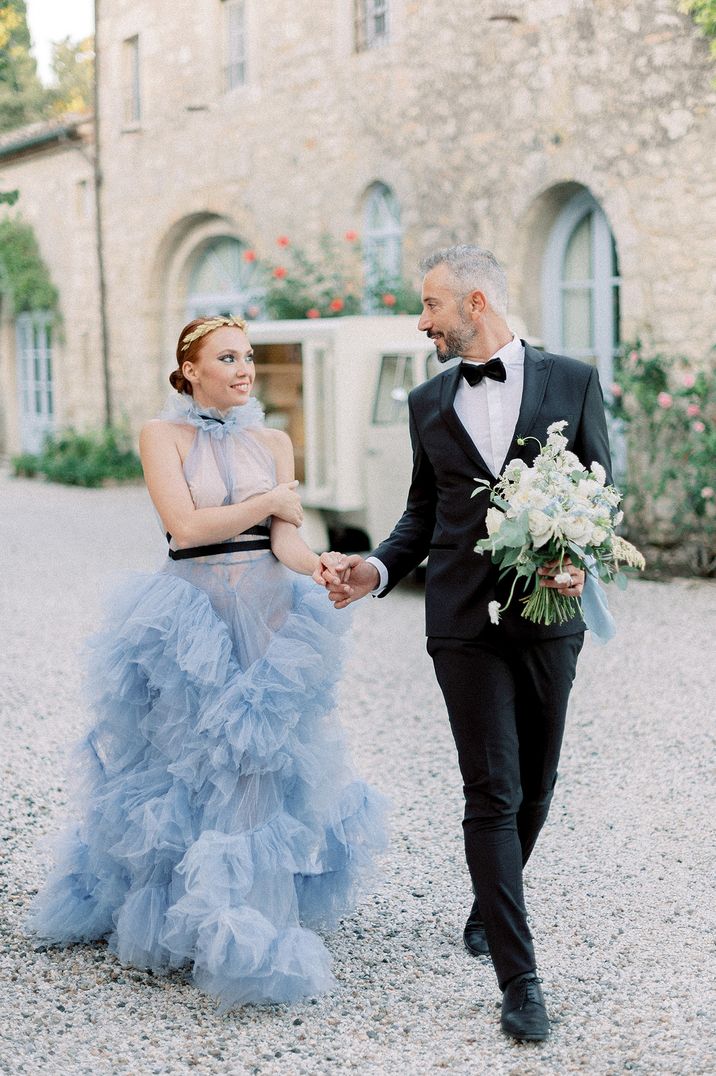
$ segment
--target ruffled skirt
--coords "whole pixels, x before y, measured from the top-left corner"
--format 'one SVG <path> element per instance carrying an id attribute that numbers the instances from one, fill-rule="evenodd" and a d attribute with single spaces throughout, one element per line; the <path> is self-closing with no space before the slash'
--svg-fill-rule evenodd
<path id="1" fill-rule="evenodd" d="M 352 773 L 339 724 L 332 717 L 341 635 L 348 621 L 312 582 L 285 570 L 268 553 L 237 562 L 177 562 L 152 577 L 135 577 L 113 599 L 112 617 L 91 644 L 88 684 L 97 721 L 78 749 L 84 793 L 80 820 L 58 841 L 56 870 L 31 907 L 27 929 L 46 943 L 65 945 L 105 938 L 123 964 L 154 970 L 189 967 L 197 984 L 227 1007 L 248 1002 L 285 1002 L 324 991 L 333 984 L 328 951 L 311 928 L 329 928 L 354 907 L 358 889 L 370 877 L 373 854 L 384 846 L 384 800 Z"/>

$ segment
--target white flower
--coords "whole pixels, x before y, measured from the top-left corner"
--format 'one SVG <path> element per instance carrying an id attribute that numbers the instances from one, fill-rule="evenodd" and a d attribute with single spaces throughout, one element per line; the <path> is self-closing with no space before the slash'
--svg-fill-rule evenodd
<path id="1" fill-rule="evenodd" d="M 586 472 L 586 468 L 582 464 L 578 457 L 572 451 L 565 451 L 563 455 L 563 465 L 565 470 L 569 473 L 573 471 L 582 471 Z"/>
<path id="2" fill-rule="evenodd" d="M 528 516 L 529 528 L 533 541 L 534 548 L 538 548 L 546 543 L 552 535 L 553 531 L 553 521 L 547 514 L 538 509 L 531 509 Z"/>
<path id="3" fill-rule="evenodd" d="M 497 507 L 490 507 L 487 511 L 486 516 L 487 533 L 491 537 L 497 534 L 499 531 L 505 518 L 502 512 Z"/>
<path id="4" fill-rule="evenodd" d="M 548 426 L 547 432 L 549 436 L 554 433 L 561 433 L 562 430 L 568 426 L 568 420 L 560 420 L 562 421 L 557 421 Z"/>
<path id="5" fill-rule="evenodd" d="M 559 586 L 571 584 L 572 579 L 569 572 L 561 572 L 554 576 L 554 582 Z"/>
<path id="6" fill-rule="evenodd" d="M 606 472 L 604 467 L 599 463 L 593 460 L 590 467 L 595 479 L 600 486 L 604 486 L 606 482 Z"/>
<path id="7" fill-rule="evenodd" d="M 592 528 L 589 519 L 583 515 L 575 515 L 565 519 L 562 526 L 563 532 L 566 538 L 577 545 L 582 546 L 588 544 L 591 534 Z"/>
<path id="8" fill-rule="evenodd" d="M 608 531 L 604 528 L 600 526 L 595 526 L 592 530 L 591 540 L 590 540 L 589 544 L 595 546 L 600 546 L 605 542 L 608 536 Z"/>
<path id="9" fill-rule="evenodd" d="M 500 618 L 500 603 L 495 600 L 488 602 L 488 610 L 490 621 L 495 625 L 499 624 Z"/>

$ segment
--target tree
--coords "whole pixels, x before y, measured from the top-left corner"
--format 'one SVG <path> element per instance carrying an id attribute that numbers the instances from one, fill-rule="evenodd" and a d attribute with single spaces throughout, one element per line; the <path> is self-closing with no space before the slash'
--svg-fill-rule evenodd
<path id="1" fill-rule="evenodd" d="M 37 76 L 36 63 L 30 52 L 31 40 L 27 22 L 25 0 L 0 0 L 0 131 L 6 131 L 42 118 L 46 115 L 48 93 Z"/>
<path id="2" fill-rule="evenodd" d="M 53 44 L 52 68 L 54 75 L 54 84 L 50 90 L 53 115 L 68 112 L 90 112 L 93 107 L 94 54 L 94 39 L 92 35 L 74 42 L 68 37 Z"/>

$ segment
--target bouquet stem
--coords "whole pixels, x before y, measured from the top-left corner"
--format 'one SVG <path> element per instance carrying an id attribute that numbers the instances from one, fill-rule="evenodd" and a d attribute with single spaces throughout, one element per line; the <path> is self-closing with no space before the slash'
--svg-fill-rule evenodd
<path id="1" fill-rule="evenodd" d="M 527 598 L 522 600 L 524 604 L 522 616 L 532 622 L 545 625 L 561 624 L 583 613 L 580 598 L 565 596 L 552 588 L 540 586 L 540 577 L 536 576 L 532 594 Z"/>

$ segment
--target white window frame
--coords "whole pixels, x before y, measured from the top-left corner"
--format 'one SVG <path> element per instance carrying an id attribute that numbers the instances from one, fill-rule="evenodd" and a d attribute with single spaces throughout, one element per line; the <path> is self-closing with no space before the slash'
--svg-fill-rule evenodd
<path id="1" fill-rule="evenodd" d="M 364 308 L 369 311 L 378 308 L 369 293 L 372 287 L 380 280 L 384 280 L 387 285 L 400 279 L 402 272 L 402 232 L 400 204 L 394 190 L 382 181 L 376 181 L 367 188 L 363 204 L 363 234 L 362 245 L 365 287 Z M 383 216 L 384 223 L 376 227 L 372 221 L 377 216 Z"/>
<path id="2" fill-rule="evenodd" d="M 247 0 L 222 0 L 223 31 L 224 41 L 224 62 L 223 79 L 224 91 L 230 92 L 247 84 L 249 59 L 248 54 Z"/>
<path id="3" fill-rule="evenodd" d="M 366 51 L 386 44 L 390 38 L 390 0 L 353 0 L 354 6 L 354 40 L 356 52 Z M 378 28 L 382 23 L 382 29 Z"/>
<path id="4" fill-rule="evenodd" d="M 139 33 L 124 40 L 123 45 L 123 66 L 124 70 L 123 91 L 123 124 L 127 128 L 140 126 L 142 109 L 141 90 Z"/>
<path id="5" fill-rule="evenodd" d="M 621 277 L 612 272 L 612 250 L 613 236 L 606 217 L 599 204 L 588 191 L 582 191 L 571 199 L 563 208 L 555 222 L 544 255 L 542 283 L 544 340 L 547 350 L 562 353 L 566 352 L 564 341 L 564 293 L 566 289 L 563 277 L 564 260 L 571 237 L 587 215 L 591 215 L 591 236 L 592 266 L 591 277 L 578 283 L 591 293 L 592 336 L 591 345 L 588 349 L 570 349 L 568 353 L 574 357 L 588 361 L 595 357 L 601 382 L 607 392 L 614 379 L 614 359 L 619 346 L 614 314 L 613 289 L 621 285 Z"/>
<path id="6" fill-rule="evenodd" d="M 22 451 L 36 453 L 41 450 L 46 436 L 55 429 L 55 394 L 53 378 L 53 336 L 54 314 L 42 311 L 19 314 L 16 318 L 16 347 L 18 410 L 20 418 L 20 438 Z"/>

